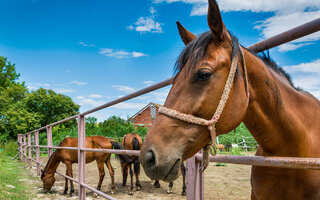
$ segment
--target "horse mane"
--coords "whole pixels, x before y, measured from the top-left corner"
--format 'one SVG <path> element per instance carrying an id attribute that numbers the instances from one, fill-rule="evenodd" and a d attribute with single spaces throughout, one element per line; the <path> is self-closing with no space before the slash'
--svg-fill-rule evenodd
<path id="1" fill-rule="evenodd" d="M 179 55 L 174 68 L 175 77 L 177 77 L 178 73 L 185 67 L 188 62 L 189 64 L 189 70 L 195 67 L 196 64 L 207 56 L 207 49 L 209 44 L 214 41 L 214 37 L 210 31 L 209 31 L 202 34 L 196 39 L 190 42 Z M 248 50 L 252 54 L 263 61 L 267 67 L 271 69 L 283 77 L 287 79 L 291 86 L 295 89 L 301 91 L 302 89 L 298 87 L 295 87 L 289 74 L 273 60 L 270 56 L 269 52 L 265 53 L 264 51 L 261 55 L 255 53 L 249 49 L 242 47 Z M 229 30 L 229 34 L 231 38 L 232 48 L 231 61 L 235 55 L 239 50 L 239 44 L 237 36 L 236 38 Z M 239 73 L 236 73 L 236 77 L 237 75 Z"/>
<path id="2" fill-rule="evenodd" d="M 47 162 L 47 163 L 44 169 L 44 172 L 47 172 L 48 165 L 52 159 L 55 154 L 56 154 L 59 149 L 55 150 L 57 151 L 54 151 Z M 61 145 L 63 141 L 61 142 L 60 143 L 58 146 L 62 146 Z"/>

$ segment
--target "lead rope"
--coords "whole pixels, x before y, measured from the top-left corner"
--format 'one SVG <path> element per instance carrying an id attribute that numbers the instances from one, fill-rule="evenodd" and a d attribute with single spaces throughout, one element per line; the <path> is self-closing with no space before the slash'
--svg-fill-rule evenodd
<path id="1" fill-rule="evenodd" d="M 220 117 L 221 114 L 229 97 L 230 92 L 232 87 L 237 67 L 239 52 L 232 59 L 231 67 L 224 89 L 220 101 L 216 110 L 211 120 L 208 120 L 197 117 L 179 112 L 165 107 L 159 107 L 159 114 L 164 114 L 173 118 L 181 120 L 186 122 L 203 126 L 207 126 L 210 134 L 211 139 L 211 143 L 210 143 L 203 148 L 203 160 L 202 165 L 199 172 L 202 172 L 208 167 L 209 163 L 209 152 L 213 156 L 215 156 L 217 152 L 216 147 L 216 128 L 215 126 Z M 246 66 L 243 53 L 240 47 L 240 54 L 242 58 L 245 76 L 245 80 L 247 96 L 249 97 L 248 83 Z"/>

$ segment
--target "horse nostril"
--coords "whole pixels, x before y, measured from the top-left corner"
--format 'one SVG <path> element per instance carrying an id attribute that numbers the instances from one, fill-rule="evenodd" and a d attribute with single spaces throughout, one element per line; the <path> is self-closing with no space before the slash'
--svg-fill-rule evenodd
<path id="1" fill-rule="evenodd" d="M 146 152 L 145 157 L 145 163 L 147 167 L 151 167 L 155 166 L 155 156 L 153 151 L 151 150 L 150 150 Z"/>

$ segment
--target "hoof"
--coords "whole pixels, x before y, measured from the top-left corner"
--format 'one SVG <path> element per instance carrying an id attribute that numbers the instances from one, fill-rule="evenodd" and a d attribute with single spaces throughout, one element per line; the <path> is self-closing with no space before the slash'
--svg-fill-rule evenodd
<path id="1" fill-rule="evenodd" d="M 140 191 L 141 190 L 141 186 L 137 186 L 136 191 Z"/>
<path id="2" fill-rule="evenodd" d="M 129 195 L 133 195 L 133 191 L 131 189 L 129 192 Z"/>
<path id="3" fill-rule="evenodd" d="M 69 193 L 69 196 L 72 197 L 73 195 L 73 193 Z"/>
<path id="4" fill-rule="evenodd" d="M 115 194 L 115 190 L 113 189 L 112 188 L 110 193 L 112 194 Z"/>
<path id="5" fill-rule="evenodd" d="M 186 192 L 184 191 L 182 191 L 181 195 L 184 196 L 186 196 Z"/>
<path id="6" fill-rule="evenodd" d="M 170 187 L 167 191 L 167 194 L 171 194 L 173 192 L 171 188 Z"/>
<path id="7" fill-rule="evenodd" d="M 67 191 L 65 191 L 64 190 L 63 195 L 67 195 Z"/>
<path id="8" fill-rule="evenodd" d="M 155 189 L 156 188 L 160 188 L 160 184 L 154 184 Z"/>
<path id="9" fill-rule="evenodd" d="M 93 197 L 97 198 L 99 195 L 97 193 L 93 193 Z"/>

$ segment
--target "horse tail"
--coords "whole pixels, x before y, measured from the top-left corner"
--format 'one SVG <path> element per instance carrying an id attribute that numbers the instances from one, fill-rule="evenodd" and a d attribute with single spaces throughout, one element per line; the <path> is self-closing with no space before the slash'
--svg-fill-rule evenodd
<path id="1" fill-rule="evenodd" d="M 134 170 L 135 174 L 140 174 L 140 164 L 139 157 L 135 159 L 134 160 Z M 140 147 L 138 139 L 135 137 L 134 137 L 132 141 L 132 146 L 133 150 L 140 150 Z"/>
<path id="2" fill-rule="evenodd" d="M 140 150 L 139 142 L 137 138 L 135 136 L 132 141 L 132 146 L 133 150 Z"/>
<path id="3" fill-rule="evenodd" d="M 119 159 L 121 163 L 131 163 L 131 160 L 129 156 L 124 154 L 115 154 L 117 159 Z M 118 142 L 114 141 L 111 140 L 110 143 L 112 144 L 112 148 L 115 149 L 121 150 L 125 150 Z"/>

